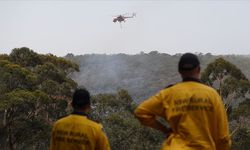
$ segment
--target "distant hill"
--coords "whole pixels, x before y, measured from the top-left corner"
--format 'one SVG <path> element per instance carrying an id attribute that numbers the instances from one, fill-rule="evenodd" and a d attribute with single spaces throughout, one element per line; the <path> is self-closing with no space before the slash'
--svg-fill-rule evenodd
<path id="1" fill-rule="evenodd" d="M 135 102 L 139 102 L 152 95 L 161 89 L 165 87 L 170 84 L 180 81 L 180 77 L 177 70 L 177 65 L 181 54 L 170 55 L 163 53 L 158 53 L 157 51 L 153 51 L 149 53 L 142 53 L 134 55 L 120 54 L 111 55 L 99 54 L 92 54 L 80 55 L 76 56 L 69 54 L 64 57 L 78 63 L 80 66 L 80 72 L 73 75 L 73 79 L 80 85 L 86 87 L 92 94 L 105 93 L 114 93 L 118 89 L 126 89 L 131 95 Z M 201 62 L 201 66 L 203 70 L 210 62 L 219 57 L 222 57 L 227 60 L 234 64 L 241 69 L 244 74 L 250 79 L 250 59 L 249 55 L 224 55 L 216 56 L 209 53 L 207 54 L 197 54 Z"/>

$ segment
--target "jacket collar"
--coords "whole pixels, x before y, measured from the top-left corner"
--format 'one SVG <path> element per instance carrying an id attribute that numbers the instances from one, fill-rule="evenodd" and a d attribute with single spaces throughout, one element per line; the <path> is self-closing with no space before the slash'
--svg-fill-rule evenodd
<path id="1" fill-rule="evenodd" d="M 191 77 L 185 77 L 184 79 L 183 77 L 183 82 L 192 81 L 201 83 L 201 80 Z"/>
<path id="2" fill-rule="evenodd" d="M 77 111 L 73 111 L 72 113 L 73 115 L 77 115 L 86 116 L 87 118 L 87 114 L 86 113 Z"/>

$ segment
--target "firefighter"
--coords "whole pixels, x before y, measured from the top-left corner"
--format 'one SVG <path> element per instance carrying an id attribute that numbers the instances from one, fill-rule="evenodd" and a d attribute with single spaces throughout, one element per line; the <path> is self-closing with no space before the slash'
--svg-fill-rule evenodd
<path id="1" fill-rule="evenodd" d="M 200 78 L 200 63 L 197 56 L 191 53 L 186 53 L 181 56 L 178 65 L 178 69 L 183 81 L 168 87 L 160 91 L 155 95 L 144 101 L 137 107 L 134 113 L 140 122 L 144 125 L 161 131 L 168 136 L 162 145 L 162 150 L 226 150 L 230 149 L 231 142 L 228 125 L 227 115 L 221 98 L 215 89 L 201 83 Z M 161 117 L 166 120 L 170 127 L 168 128 L 160 122 L 158 121 L 157 117 Z"/>
<path id="2" fill-rule="evenodd" d="M 73 109 L 73 113 L 55 122 L 53 126 L 50 146 L 50 150 L 110 150 L 110 146 L 107 138 L 102 128 L 102 125 L 93 121 L 88 118 L 86 114 L 90 112 L 90 95 L 88 91 L 84 89 L 77 89 L 74 93 L 72 103 Z"/>

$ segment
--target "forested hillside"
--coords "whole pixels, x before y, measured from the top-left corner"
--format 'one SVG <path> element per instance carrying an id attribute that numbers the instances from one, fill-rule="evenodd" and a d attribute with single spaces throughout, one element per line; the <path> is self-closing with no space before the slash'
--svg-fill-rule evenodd
<path id="1" fill-rule="evenodd" d="M 64 59 L 55 56 L 51 54 L 45 55 L 41 55 L 28 48 L 27 47 L 13 49 L 9 55 L 5 54 L 0 54 L 0 134 L 0 149 L 6 150 L 27 149 L 47 149 L 49 144 L 50 130 L 52 123 L 59 118 L 67 114 L 68 103 L 71 98 L 72 92 L 76 87 L 77 85 L 72 79 L 68 77 L 71 73 L 79 70 L 78 65 Z"/>
<path id="2" fill-rule="evenodd" d="M 154 93 L 170 84 L 180 81 L 179 75 L 177 71 L 177 65 L 181 54 L 172 55 L 158 53 L 156 50 L 147 54 L 143 53 L 135 55 L 127 55 L 123 54 L 111 55 L 100 55 L 94 54 L 90 55 L 74 56 L 72 54 L 68 54 L 66 58 L 76 62 L 80 67 L 80 72 L 73 75 L 73 79 L 80 85 L 83 85 L 93 93 L 116 93 L 117 89 L 126 88 L 134 101 L 138 103 Z M 236 150 L 240 149 L 245 150 L 249 149 L 250 143 L 250 104 L 249 106 L 250 99 L 249 95 L 250 91 L 250 84 L 249 80 L 250 76 L 250 58 L 247 56 L 232 55 L 222 56 L 216 56 L 209 54 L 197 54 L 201 62 L 202 72 L 202 81 L 207 84 L 214 87 L 219 92 L 222 97 L 228 114 L 230 125 L 230 130 L 232 141 L 232 149 Z M 122 122 L 126 124 L 129 118 L 121 117 L 125 114 L 125 110 L 123 115 L 118 113 L 112 114 L 107 117 L 119 119 L 117 118 L 123 119 L 110 125 L 111 129 L 122 127 L 123 125 L 117 127 L 113 126 Z M 152 139 L 163 139 L 158 132 L 159 137 L 150 138 L 150 142 L 156 141 Z M 112 139 L 115 134 L 112 132 L 108 132 L 108 134 Z M 135 124 L 127 124 L 127 127 L 133 125 L 138 124 L 131 118 L 130 118 Z M 135 147 L 125 147 L 125 149 L 138 149 Z M 126 133 L 121 133 L 117 129 L 117 133 L 121 134 L 126 137 Z M 115 138 L 113 144 L 117 142 L 117 138 Z M 128 132 L 132 131 L 125 127 Z M 155 142 L 155 145 L 159 145 L 160 143 Z M 104 121 L 108 126 L 109 126 L 108 122 Z M 139 132 L 135 129 L 134 133 Z M 122 106 L 126 106 L 126 102 Z M 118 147 L 114 146 L 115 150 Z M 134 139 L 138 138 L 136 135 Z M 154 149 L 157 147 L 151 147 Z"/>
<path id="3" fill-rule="evenodd" d="M 76 64 L 51 54 L 41 55 L 28 48 L 14 48 L 9 55 L 5 54 L 0 54 L 0 133 L 0 149 L 7 150 L 47 150 L 49 146 L 52 124 L 58 119 L 73 112 L 70 106 L 72 93 L 78 84 L 70 78 L 73 72 L 79 71 L 79 66 Z M 132 149 L 144 150 L 159 149 L 161 143 L 164 139 L 164 135 L 156 131 L 142 127 L 138 121 L 133 115 L 133 110 L 135 106 L 131 97 L 126 90 L 121 89 L 112 94 L 102 93 L 103 94 L 92 95 L 92 106 L 95 108 L 89 116 L 90 118 L 102 123 L 107 134 L 113 150 L 134 150 Z"/>
<path id="4" fill-rule="evenodd" d="M 69 54 L 65 57 L 79 64 L 80 68 L 80 72 L 74 74 L 73 79 L 80 85 L 84 85 L 88 89 L 94 94 L 101 93 L 110 93 L 114 92 L 118 89 L 123 88 L 128 90 L 134 101 L 139 102 L 163 88 L 170 84 L 173 84 L 180 81 L 180 77 L 177 71 L 177 65 L 181 54 L 170 55 L 168 54 L 160 53 L 156 51 L 153 51 L 149 53 L 142 53 L 135 55 L 118 54 L 114 55 L 89 54 L 77 56 L 72 55 L 74 54 Z M 207 54 L 198 54 L 201 62 L 202 69 L 206 68 L 207 64 L 208 64 L 217 58 L 222 57 L 230 62 L 234 64 L 241 69 L 248 79 L 250 79 L 250 58 L 246 56 L 234 55 L 216 56 L 209 53 Z"/>
<path id="5" fill-rule="evenodd" d="M 97 55 L 97 54 L 77 56 L 70 54 L 66 56 L 67 59 L 48 54 L 45 55 L 39 54 L 28 48 L 14 48 L 9 55 L 0 53 L 0 149 L 9 150 L 21 150 L 32 149 L 43 150 L 48 149 L 51 130 L 52 125 L 54 121 L 72 112 L 70 105 L 72 93 L 77 86 L 83 86 L 90 90 L 93 110 L 89 117 L 103 124 L 106 133 L 109 139 L 112 150 L 155 150 L 160 149 L 161 144 L 165 138 L 163 134 L 157 131 L 141 126 L 137 119 L 134 118 L 133 111 L 139 102 L 163 88 L 169 84 L 174 83 L 180 80 L 177 70 L 177 64 L 181 54 L 174 55 L 162 54 L 154 51 L 147 54 L 143 53 L 135 55 L 118 54 L 116 55 Z M 233 142 L 232 150 L 248 150 L 250 145 L 250 100 L 249 96 L 250 90 L 250 58 L 246 56 L 214 56 L 210 54 L 198 54 L 203 70 L 201 78 L 203 82 L 217 89 L 222 97 L 227 110 L 230 123 L 230 130 Z"/>

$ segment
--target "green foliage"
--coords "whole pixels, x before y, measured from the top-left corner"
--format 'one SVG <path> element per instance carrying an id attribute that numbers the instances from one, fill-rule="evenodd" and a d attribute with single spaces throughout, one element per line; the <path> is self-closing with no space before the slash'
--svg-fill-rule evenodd
<path id="1" fill-rule="evenodd" d="M 9 149 L 17 149 L 17 147 L 28 145 L 28 141 L 34 145 L 34 141 L 45 141 L 48 137 L 43 139 L 37 134 L 41 132 L 47 133 L 44 127 L 50 125 L 44 120 L 41 112 L 44 110 L 40 109 L 39 111 L 38 107 L 42 107 L 45 101 L 49 102 L 49 97 L 44 93 L 40 91 L 35 91 L 33 92 L 25 90 L 16 90 L 11 92 L 7 93 L 1 97 L 0 106 L 0 110 L 5 111 L 6 113 L 5 124 L 4 122 L 5 135 L 2 137 L 5 137 L 4 141 L 0 141 L 4 143 L 8 141 Z M 36 123 L 38 119 L 42 120 L 39 125 Z M 38 130 L 37 126 L 41 126 L 42 127 Z M 29 136 L 29 138 L 26 137 Z"/>
<path id="2" fill-rule="evenodd" d="M 238 150 L 239 149 L 246 150 L 244 149 L 249 149 L 250 143 L 249 141 L 250 137 L 250 131 L 249 133 L 250 127 L 250 101 L 247 97 L 250 91 L 250 82 L 241 71 L 233 64 L 227 61 L 222 58 L 218 58 L 213 62 L 209 64 L 202 74 L 201 79 L 209 85 L 214 86 L 218 91 L 222 97 L 224 101 L 229 117 L 230 121 L 230 127 L 233 141 L 232 145 L 232 149 Z M 237 108 L 237 104 L 239 104 L 238 106 Z"/>
<path id="3" fill-rule="evenodd" d="M 12 50 L 11 55 L 0 55 L 0 76 L 1 74 L 0 83 L 0 118 L 4 121 L 1 121 L 0 126 L 1 135 L 0 142 L 0 147 L 4 149 L 47 149 L 50 137 L 50 128 L 52 123 L 59 118 L 67 114 L 68 104 L 73 91 L 77 85 L 73 80 L 69 78 L 70 74 L 78 70 L 78 65 L 64 59 L 49 55 L 40 55 L 27 48 L 17 48 Z"/>
<path id="4" fill-rule="evenodd" d="M 40 89 L 49 95 L 56 95 L 60 94 L 60 84 L 59 84 L 55 81 L 48 79 L 47 80 L 43 80 L 41 84 Z M 54 90 L 51 90 L 52 89 Z"/>
<path id="5" fill-rule="evenodd" d="M 26 47 L 21 47 L 23 48 L 17 48 L 13 49 L 10 55 L 9 54 L 10 60 L 10 61 L 14 63 L 22 66 L 23 67 L 36 67 L 34 66 L 38 65 L 42 63 L 41 56 L 40 58 L 39 54 L 38 54 Z"/>
<path id="6" fill-rule="evenodd" d="M 143 150 L 159 149 L 161 144 L 164 139 L 163 135 L 157 131 L 141 126 L 137 119 L 133 116 L 133 109 L 134 105 L 131 97 L 126 90 L 122 89 L 115 94 L 99 94 L 93 97 L 92 100 L 93 111 L 89 116 L 95 120 L 100 121 L 103 125 L 110 142 L 112 150 L 144 149 Z"/>
<path id="7" fill-rule="evenodd" d="M 148 150 L 155 149 L 159 149 L 162 142 L 163 142 L 164 138 L 162 134 L 154 130 L 147 128 L 141 126 L 140 124 L 134 117 L 131 113 L 125 112 L 119 112 L 109 115 L 105 120 L 105 131 L 106 131 L 110 141 L 112 149 L 116 150 L 121 149 L 119 150 L 135 149 Z"/>
<path id="8" fill-rule="evenodd" d="M 123 89 L 122 89 L 118 91 L 117 94 L 117 99 L 121 101 L 119 101 L 119 106 L 120 104 L 123 108 L 124 107 L 125 110 L 128 110 L 132 112 L 132 110 L 133 110 L 131 106 L 132 106 L 133 101 L 131 96 L 129 95 L 128 91 L 127 91 Z"/>
<path id="9" fill-rule="evenodd" d="M 233 119 L 239 119 L 239 117 L 246 117 L 250 118 L 250 99 L 246 99 L 246 100 L 240 103 L 238 107 L 233 109 L 232 116 Z"/>
<path id="10" fill-rule="evenodd" d="M 66 74 L 68 74 L 72 73 L 76 71 L 79 71 L 79 66 L 77 64 L 73 63 L 72 62 L 67 60 L 63 58 L 57 57 L 51 54 L 47 54 L 49 55 L 45 55 L 41 56 L 41 57 L 43 61 L 44 62 L 48 63 L 52 63 L 54 65 Z"/>
<path id="11" fill-rule="evenodd" d="M 46 63 L 42 65 L 38 65 L 35 69 L 35 71 L 38 75 L 38 79 L 40 83 L 41 82 L 45 80 L 45 79 L 49 79 L 57 82 L 60 83 L 64 82 L 66 78 L 64 73 L 58 68 L 53 64 L 51 63 Z"/>
<path id="12" fill-rule="evenodd" d="M 240 128 L 236 134 L 233 138 L 233 142 L 234 142 L 232 146 L 232 149 L 239 150 L 249 150 L 250 142 L 250 129 L 248 128 L 249 129 L 245 128 Z"/>
<path id="13" fill-rule="evenodd" d="M 10 55 L 0 54 L 0 116 L 1 120 L 0 127 L 0 147 L 4 149 L 47 149 L 49 144 L 50 132 L 51 125 L 55 120 L 69 113 L 68 104 L 73 91 L 77 84 L 74 80 L 88 89 L 95 95 L 92 99 L 93 112 L 89 116 L 102 123 L 110 141 L 112 149 L 127 150 L 145 150 L 160 149 L 160 146 L 164 139 L 164 135 L 154 130 L 142 127 L 132 114 L 135 106 L 133 99 L 138 102 L 142 100 L 171 83 L 174 83 L 180 80 L 177 70 L 177 64 L 181 55 L 177 54 L 172 56 L 153 51 L 148 54 L 144 53 L 136 55 L 127 55 L 123 54 L 111 55 L 85 55 L 81 56 L 67 55 L 67 60 L 63 58 L 57 57 L 51 54 L 41 55 L 28 48 L 14 48 Z M 208 67 L 203 70 L 202 80 L 218 89 L 226 103 L 230 114 L 231 124 L 235 124 L 230 128 L 236 132 L 233 135 L 233 149 L 247 149 L 249 146 L 249 99 L 246 98 L 246 94 L 249 93 L 249 83 L 250 71 L 249 58 L 237 56 L 226 56 L 222 58 L 208 54 L 198 54 L 201 61 L 202 68 Z M 98 93 L 114 93 L 112 94 L 96 94 Z M 70 61 L 76 61 L 80 66 Z M 80 70 L 78 74 L 73 73 Z"/>
<path id="14" fill-rule="evenodd" d="M 77 62 L 80 66 L 80 72 L 72 77 L 77 81 L 79 85 L 83 85 L 95 94 L 100 93 L 114 93 L 118 89 L 123 88 L 127 89 L 129 93 L 136 102 L 140 102 L 151 95 L 170 84 L 180 81 L 181 79 L 177 71 L 177 65 L 181 54 L 171 55 L 160 53 L 156 51 L 153 51 L 149 53 L 142 53 L 135 55 L 118 54 L 116 55 L 96 55 L 98 54 L 75 56 L 72 53 L 66 56 L 67 59 Z M 242 124 L 249 126 L 249 122 L 240 120 L 238 119 L 244 117 L 243 120 L 248 120 L 249 118 L 242 114 L 247 114 L 247 108 L 243 108 L 240 103 L 246 99 L 247 93 L 249 93 L 250 63 L 250 59 L 244 56 L 236 55 L 215 56 L 209 53 L 205 54 L 197 54 L 201 62 L 202 73 L 202 80 L 209 85 L 217 89 L 223 98 L 226 105 L 227 111 L 230 118 L 230 129 L 233 131 L 237 131 L 231 136 L 233 137 L 237 134 L 239 127 Z M 118 120 L 122 119 L 126 119 L 126 117 L 118 117 L 123 115 L 119 112 L 123 112 L 120 104 L 115 104 L 117 96 L 107 94 L 101 94 L 94 97 L 93 100 L 101 103 L 94 102 L 94 108 L 98 108 L 100 111 L 94 111 L 94 118 L 103 122 L 105 127 L 108 132 L 112 129 L 110 124 L 110 129 L 106 126 L 105 117 L 110 117 Z M 132 109 L 136 106 L 132 103 L 127 111 L 134 110 Z M 145 147 L 135 147 L 130 149 L 145 149 Z M 108 133 L 112 138 L 115 134 Z M 120 125 L 118 123 L 117 128 L 119 129 Z M 102 97 L 104 101 L 99 101 Z M 115 142 L 115 138 L 110 140 Z M 112 126 L 116 126 L 114 122 Z M 147 142 L 151 142 L 152 138 Z M 124 101 L 120 101 L 121 104 Z M 236 124 L 233 127 L 232 124 Z M 142 144 L 137 144 L 138 146 Z"/>
<path id="15" fill-rule="evenodd" d="M 6 60 L 0 60 L 0 72 L 1 76 L 0 81 L 2 89 L 0 90 L 3 92 L 7 92 L 18 88 L 23 89 L 29 89 L 31 90 L 34 86 L 36 82 L 36 76 L 30 71 L 29 70 L 18 65 L 10 62 Z"/>
<path id="16" fill-rule="evenodd" d="M 8 55 L 6 54 L 0 54 L 0 60 L 9 60 L 10 59 Z"/>
<path id="17" fill-rule="evenodd" d="M 201 79 L 204 83 L 206 83 L 211 86 L 212 86 L 217 89 L 219 93 L 222 97 L 225 103 L 227 109 L 231 106 L 236 104 L 240 102 L 235 100 L 242 98 L 244 98 L 250 88 L 250 83 L 243 73 L 233 64 L 227 61 L 222 58 L 218 58 L 213 62 L 209 64 L 208 65 L 206 69 L 202 72 Z"/>
<path id="18" fill-rule="evenodd" d="M 28 104 L 26 105 L 34 104 L 36 100 L 36 98 L 34 94 L 32 92 L 24 90 L 17 90 L 7 93 L 1 97 L 2 99 L 0 105 L 0 109 L 4 109 L 3 110 L 7 109 L 11 109 L 16 107 L 16 109 L 20 108 L 19 105 L 25 106 L 22 104 Z M 29 109 L 29 106 L 28 107 Z"/>
<path id="19" fill-rule="evenodd" d="M 214 62 L 209 64 L 204 71 L 201 77 L 201 80 L 206 83 L 210 85 L 213 85 L 213 82 L 216 80 L 220 80 L 224 78 L 225 76 L 229 75 L 239 80 L 245 80 L 247 79 L 243 73 L 242 74 L 241 70 L 236 67 L 236 66 L 222 58 L 219 58 L 214 61 Z"/>

